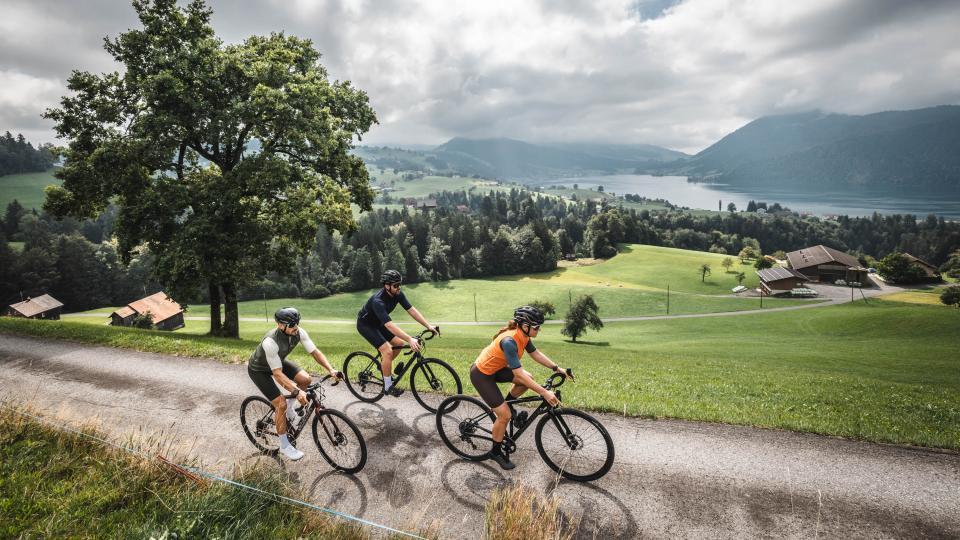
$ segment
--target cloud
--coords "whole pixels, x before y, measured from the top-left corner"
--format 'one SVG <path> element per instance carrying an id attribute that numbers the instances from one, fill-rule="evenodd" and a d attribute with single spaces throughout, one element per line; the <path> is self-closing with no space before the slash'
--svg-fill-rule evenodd
<path id="1" fill-rule="evenodd" d="M 960 4 L 948 1 L 850 0 L 810 0 L 803 2 L 756 0 L 627 0 L 510 2 L 327 0 L 212 1 L 214 28 L 226 42 L 237 42 L 250 35 L 281 31 L 313 39 L 333 79 L 348 79 L 368 93 L 381 122 L 364 139 L 365 143 L 439 143 L 453 136 L 505 136 L 536 141 L 604 141 L 650 143 L 695 152 L 756 117 L 815 109 L 857 114 L 960 102 L 956 75 L 960 62 L 960 40 L 955 28 L 960 18 Z M 11 92 L 41 98 L 0 102 L 0 119 L 13 129 L 36 129 L 40 141 L 53 138 L 37 118 L 53 94 L 48 85 L 37 95 L 37 80 L 62 84 L 72 68 L 95 71 L 116 69 L 102 48 L 102 38 L 137 25 L 131 6 L 105 0 L 94 2 L 6 2 L 4 20 L 0 24 L 0 82 Z"/>

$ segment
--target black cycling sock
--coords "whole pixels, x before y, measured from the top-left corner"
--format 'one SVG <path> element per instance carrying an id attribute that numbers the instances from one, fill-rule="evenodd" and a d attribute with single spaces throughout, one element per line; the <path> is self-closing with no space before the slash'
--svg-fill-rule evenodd
<path id="1" fill-rule="evenodd" d="M 492 453 L 503 455 L 502 448 L 502 442 L 503 441 L 499 442 L 494 441 L 493 444 Z"/>

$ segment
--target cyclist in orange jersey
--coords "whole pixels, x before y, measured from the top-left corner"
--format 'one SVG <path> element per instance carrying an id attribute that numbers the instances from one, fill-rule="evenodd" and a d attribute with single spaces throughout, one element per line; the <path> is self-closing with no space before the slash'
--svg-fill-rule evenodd
<path id="1" fill-rule="evenodd" d="M 520 360 L 525 352 L 542 365 L 566 377 L 566 372 L 533 345 L 532 338 L 537 336 L 545 319 L 538 309 L 530 306 L 523 306 L 516 309 L 512 320 L 494 336 L 493 340 L 480 354 L 471 368 L 470 375 L 471 381 L 483 400 L 492 408 L 496 418 L 492 429 L 493 447 L 489 456 L 504 469 L 510 470 L 515 466 L 503 452 L 502 443 L 508 422 L 513 418 L 516 426 L 522 425 L 527 413 L 523 410 L 514 417 L 514 411 L 504 400 L 518 398 L 530 388 L 538 393 L 552 406 L 557 406 L 559 402 L 554 393 L 538 384 L 527 371 L 522 368 Z M 502 395 L 497 384 L 511 381 L 513 385 L 506 395 Z"/>

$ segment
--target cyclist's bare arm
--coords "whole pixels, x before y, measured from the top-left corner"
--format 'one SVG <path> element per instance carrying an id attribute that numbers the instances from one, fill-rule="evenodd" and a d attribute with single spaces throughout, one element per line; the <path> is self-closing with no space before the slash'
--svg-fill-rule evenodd
<path id="1" fill-rule="evenodd" d="M 530 353 L 531 358 L 540 364 L 554 372 L 562 374 L 564 377 L 568 376 L 567 372 L 538 349 Z M 571 379 L 573 379 L 572 372 L 569 375 Z"/>
<path id="2" fill-rule="evenodd" d="M 426 329 L 431 330 L 435 332 L 439 335 L 438 328 L 430 324 L 415 307 L 411 306 L 411 308 L 407 311 L 410 316 L 419 323 Z"/>
<path id="3" fill-rule="evenodd" d="M 389 321 L 383 325 L 392 333 L 410 345 L 411 349 L 415 351 L 420 351 L 419 343 L 412 337 L 401 329 L 397 324 L 392 321 Z"/>
<path id="4" fill-rule="evenodd" d="M 552 405 L 557 405 L 559 402 L 551 391 L 544 388 L 536 382 L 528 372 L 522 368 L 513 369 L 514 383 L 518 382 L 527 388 L 531 389 L 548 401 Z"/>
<path id="5" fill-rule="evenodd" d="M 302 405 L 306 403 L 306 395 L 302 392 L 300 390 L 296 383 L 290 379 L 283 373 L 282 368 L 274 368 L 272 371 L 272 375 L 278 384 L 292 394 L 297 394 L 297 399 Z"/>
<path id="6" fill-rule="evenodd" d="M 339 372 L 334 369 L 325 356 L 319 348 L 316 348 L 311 354 L 315 361 L 323 367 L 332 376 L 336 376 Z"/>

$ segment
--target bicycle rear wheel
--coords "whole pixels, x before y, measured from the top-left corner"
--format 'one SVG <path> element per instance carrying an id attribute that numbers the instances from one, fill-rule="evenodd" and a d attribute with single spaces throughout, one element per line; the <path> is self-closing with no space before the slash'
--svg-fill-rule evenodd
<path id="1" fill-rule="evenodd" d="M 365 402 L 375 402 L 383 397 L 383 380 L 380 363 L 377 359 L 365 352 L 359 351 L 350 354 L 344 362 L 343 369 L 348 388 L 355 397 Z"/>
<path id="2" fill-rule="evenodd" d="M 592 481 L 604 476 L 610 469 L 614 461 L 614 448 L 611 437 L 601 423 L 586 413 L 573 409 L 556 409 L 547 413 L 538 423 L 535 434 L 536 444 L 541 457 L 550 468 L 565 478 L 576 481 Z"/>
<path id="3" fill-rule="evenodd" d="M 264 452 L 271 453 L 277 452 L 279 448 L 279 437 L 276 430 L 275 417 L 275 412 L 272 404 L 264 398 L 259 396 L 250 396 L 242 402 L 240 413 L 240 419 L 245 433 L 255 447 Z"/>
<path id="4" fill-rule="evenodd" d="M 495 416 L 488 406 L 478 399 L 469 396 L 455 395 L 444 400 L 438 407 L 436 419 L 438 432 L 448 448 L 458 455 L 468 460 L 477 461 L 487 459 L 493 446 L 492 431 Z"/>
<path id="5" fill-rule="evenodd" d="M 436 413 L 439 406 L 450 394 L 460 394 L 462 390 L 462 384 L 455 370 L 444 361 L 434 358 L 425 358 L 418 363 L 411 375 L 411 390 L 416 400 L 429 412 Z"/>
<path id="6" fill-rule="evenodd" d="M 316 413 L 312 426 L 313 438 L 322 456 L 335 469 L 351 474 L 358 472 L 364 467 L 367 457 L 367 451 L 364 438 L 355 424 L 344 414 L 339 411 L 324 408 Z"/>

